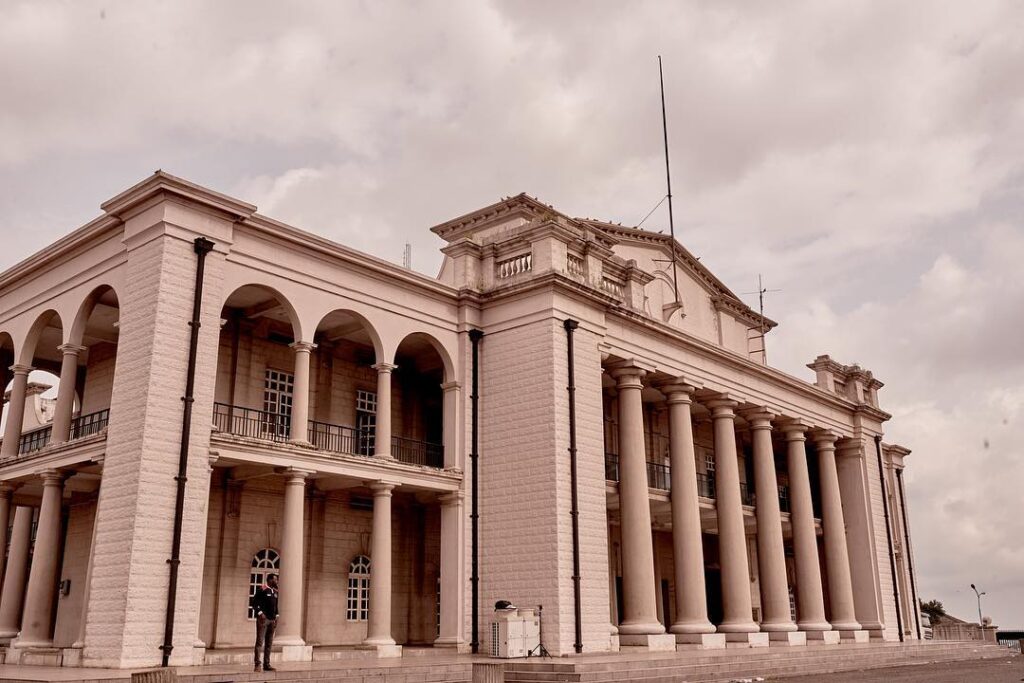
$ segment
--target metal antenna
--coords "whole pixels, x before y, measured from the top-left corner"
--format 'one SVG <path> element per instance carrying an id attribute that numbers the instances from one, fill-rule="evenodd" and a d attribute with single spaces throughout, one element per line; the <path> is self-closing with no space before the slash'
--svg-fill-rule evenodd
<path id="1" fill-rule="evenodd" d="M 766 339 L 765 319 L 764 314 L 764 295 L 767 293 L 781 292 L 781 289 L 768 289 L 763 286 L 762 275 L 758 273 L 758 290 L 755 292 L 745 292 L 741 295 L 748 295 L 757 294 L 759 302 L 759 337 L 762 342 L 762 346 L 760 350 L 762 354 L 762 360 L 763 364 L 767 365 Z"/>
<path id="2" fill-rule="evenodd" d="M 661 104 L 663 123 L 663 131 L 665 158 L 667 191 L 672 257 L 672 267 L 674 298 L 673 305 L 679 305 L 676 256 L 676 244 L 674 228 L 671 181 L 670 174 L 669 151 L 668 142 L 664 84 L 661 55 L 658 59 L 659 65 L 659 75 L 661 94 Z"/>
<path id="3" fill-rule="evenodd" d="M 408 242 L 405 243 L 403 258 L 403 264 L 406 269 L 411 269 L 411 244 Z"/>

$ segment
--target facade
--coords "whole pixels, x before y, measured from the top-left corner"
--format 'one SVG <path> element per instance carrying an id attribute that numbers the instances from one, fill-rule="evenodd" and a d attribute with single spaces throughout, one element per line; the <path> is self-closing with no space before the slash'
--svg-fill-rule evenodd
<path id="1" fill-rule="evenodd" d="M 11 529 L 0 595 L 0 637 L 7 662 L 123 667 L 212 662 L 245 661 L 253 633 L 247 596 L 269 571 L 281 574 L 281 613 L 277 639 L 284 660 L 325 659 L 354 646 L 394 657 L 411 645 L 488 652 L 492 605 L 499 600 L 542 609 L 543 643 L 552 655 L 646 648 L 757 646 L 917 638 L 916 591 L 900 474 L 907 449 L 882 444 L 881 384 L 868 371 L 821 356 L 811 363 L 813 384 L 764 365 L 761 334 L 776 324 L 755 314 L 683 248 L 661 235 L 563 214 L 522 194 L 432 228 L 447 244 L 439 277 L 426 277 L 257 214 L 254 206 L 159 172 L 102 205 L 102 216 L 0 275 L 0 359 L 8 392 L 0 454 L 0 528 Z M 35 369 L 58 377 L 55 401 L 40 400 Z M 176 499 L 182 452 L 186 466 L 181 506 Z"/>

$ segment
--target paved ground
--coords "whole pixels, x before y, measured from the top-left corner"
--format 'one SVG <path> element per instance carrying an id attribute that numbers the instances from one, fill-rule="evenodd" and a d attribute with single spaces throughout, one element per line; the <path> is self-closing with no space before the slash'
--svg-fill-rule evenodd
<path id="1" fill-rule="evenodd" d="M 1014 656 L 985 660 L 973 660 L 887 668 L 873 670 L 768 679 L 773 682 L 812 683 L 890 683 L 894 681 L 901 683 L 1019 683 L 1024 680 L 1024 656 Z"/>

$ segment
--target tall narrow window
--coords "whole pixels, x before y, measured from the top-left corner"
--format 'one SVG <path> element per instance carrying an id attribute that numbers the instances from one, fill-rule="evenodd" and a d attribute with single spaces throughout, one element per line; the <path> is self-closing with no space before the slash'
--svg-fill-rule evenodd
<path id="1" fill-rule="evenodd" d="M 280 557 L 278 552 L 271 548 L 264 548 L 256 553 L 252 559 L 249 586 L 249 598 L 247 610 L 247 619 L 255 619 L 255 614 L 251 604 L 252 599 L 258 588 L 266 584 L 268 576 L 278 573 L 280 568 Z"/>
<path id="2" fill-rule="evenodd" d="M 375 454 L 375 435 L 377 408 L 377 393 L 357 389 L 356 402 L 356 425 L 358 437 L 358 454 L 369 456 Z"/>
<path id="3" fill-rule="evenodd" d="M 359 555 L 352 560 L 349 570 L 346 611 L 348 621 L 368 621 L 370 569 L 370 559 L 364 555 Z"/>
<path id="4" fill-rule="evenodd" d="M 265 373 L 263 401 L 264 421 L 263 430 L 265 435 L 283 439 L 287 439 L 290 434 L 290 423 L 293 399 L 294 375 L 290 373 L 268 368 Z"/>

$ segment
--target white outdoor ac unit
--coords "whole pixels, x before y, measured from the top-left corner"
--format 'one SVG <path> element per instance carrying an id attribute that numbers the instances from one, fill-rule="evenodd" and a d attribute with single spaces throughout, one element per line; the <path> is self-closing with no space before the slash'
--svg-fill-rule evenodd
<path id="1" fill-rule="evenodd" d="M 497 658 L 519 658 L 526 657 L 538 649 L 540 633 L 540 620 L 533 609 L 525 609 L 519 610 L 513 608 L 496 610 L 495 619 L 491 626 L 491 656 Z"/>

